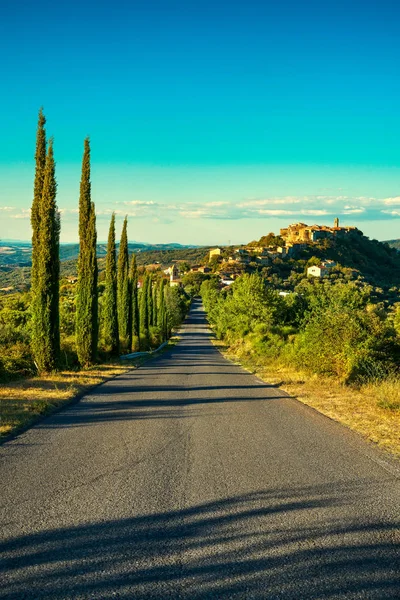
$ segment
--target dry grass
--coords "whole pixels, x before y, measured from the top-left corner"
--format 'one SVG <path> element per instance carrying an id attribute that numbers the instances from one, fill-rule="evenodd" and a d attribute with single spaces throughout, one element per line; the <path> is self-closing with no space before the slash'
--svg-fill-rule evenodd
<path id="1" fill-rule="evenodd" d="M 391 379 L 381 382 L 373 383 L 357 388 L 346 386 L 337 380 L 311 376 L 275 362 L 260 366 L 255 364 L 250 358 L 239 357 L 241 364 L 266 382 L 277 385 L 281 388 L 300 401 L 357 432 L 383 449 L 395 455 L 400 456 L 400 379 Z M 238 361 L 238 356 L 229 352 L 221 342 L 215 343 L 231 360 Z"/>
<path id="2" fill-rule="evenodd" d="M 50 413 L 69 402 L 82 392 L 117 375 L 125 372 L 136 364 L 131 361 L 126 361 L 125 365 L 118 362 L 99 365 L 86 370 L 76 371 L 63 371 L 47 376 L 24 379 L 0 385 L 0 440 L 34 423 L 40 416 Z"/>
<path id="3" fill-rule="evenodd" d="M 140 365 L 152 357 L 148 356 L 129 360 L 111 362 L 95 366 L 88 369 L 77 371 L 63 371 L 46 376 L 23 379 L 11 383 L 0 384 L 0 442 L 9 436 L 32 425 L 42 416 L 50 413 L 68 403 L 88 389 Z M 179 336 L 175 335 L 168 340 L 168 344 L 161 352 L 165 352 L 177 343 Z"/>

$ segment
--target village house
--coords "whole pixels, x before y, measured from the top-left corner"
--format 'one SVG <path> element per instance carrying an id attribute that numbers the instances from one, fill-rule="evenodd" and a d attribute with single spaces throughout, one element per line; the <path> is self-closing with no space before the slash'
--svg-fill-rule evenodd
<path id="1" fill-rule="evenodd" d="M 249 253 L 246 249 L 240 248 L 239 248 L 235 250 L 235 255 L 236 261 L 240 264 L 247 264 L 251 261 L 251 257 Z"/>
<path id="2" fill-rule="evenodd" d="M 212 257 L 215 256 L 220 256 L 222 252 L 221 248 L 217 248 L 210 250 L 209 255 L 209 256 L 210 261 Z"/>
<path id="3" fill-rule="evenodd" d="M 297 253 L 306 248 L 307 244 L 303 243 L 295 242 L 286 242 L 285 247 L 286 251 L 286 255 L 290 257 L 295 256 L 296 256 Z"/>
<path id="4" fill-rule="evenodd" d="M 294 243 L 298 242 L 303 243 L 307 243 L 314 242 L 320 239 L 332 238 L 338 235 L 339 236 L 355 233 L 361 234 L 361 231 L 352 226 L 346 227 L 339 227 L 339 218 L 335 218 L 333 227 L 330 227 L 322 225 L 315 225 L 309 226 L 306 224 L 301 222 L 289 225 L 288 227 L 280 230 L 280 236 L 284 239 L 286 243 Z"/>
<path id="5" fill-rule="evenodd" d="M 323 265 L 319 265 L 319 266 L 314 265 L 307 268 L 307 276 L 322 277 L 326 276 L 326 275 L 328 271 Z"/>
<path id="6" fill-rule="evenodd" d="M 177 265 L 173 263 L 173 265 L 165 270 L 164 271 L 165 274 L 169 275 L 170 279 L 170 286 L 173 287 L 180 287 L 182 286 L 182 282 L 180 278 L 179 277 L 179 270 Z"/>
<path id="7" fill-rule="evenodd" d="M 331 260 L 326 260 L 316 267 L 315 265 L 307 268 L 307 275 L 309 276 L 320 277 L 324 277 L 329 274 L 329 270 L 334 267 L 336 266 L 336 262 Z"/>

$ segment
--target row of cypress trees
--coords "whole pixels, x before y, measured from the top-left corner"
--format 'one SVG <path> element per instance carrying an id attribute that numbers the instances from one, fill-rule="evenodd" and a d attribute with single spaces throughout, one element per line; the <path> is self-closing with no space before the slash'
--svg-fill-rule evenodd
<path id="1" fill-rule="evenodd" d="M 51 372 L 57 368 L 60 356 L 59 285 L 60 264 L 59 259 L 60 216 L 56 202 L 57 188 L 52 138 L 47 142 L 45 126 L 46 118 L 40 108 L 36 140 L 34 194 L 31 212 L 32 236 L 32 325 L 31 346 L 35 362 L 39 373 Z M 118 355 L 121 349 L 129 351 L 134 347 L 146 349 L 150 346 L 151 328 L 157 327 L 163 342 L 168 336 L 168 322 L 163 279 L 154 283 L 150 274 L 145 275 L 139 301 L 138 284 L 138 273 L 135 255 L 129 260 L 127 229 L 127 217 L 124 221 L 117 264 L 115 234 L 115 216 L 113 213 L 110 224 L 106 262 L 106 273 L 103 303 L 103 328 L 102 335 L 105 348 L 112 355 Z M 87 137 L 84 142 L 79 202 L 79 247 L 76 307 L 76 348 L 79 362 L 84 368 L 96 362 L 99 336 L 98 311 L 98 270 L 96 252 L 97 240 L 95 206 L 91 199 L 90 160 L 90 141 Z"/>
<path id="2" fill-rule="evenodd" d="M 127 229 L 127 218 L 124 219 L 117 263 L 115 235 L 115 214 L 111 218 L 108 239 L 106 262 L 105 288 L 102 312 L 103 329 L 102 334 L 105 347 L 110 354 L 117 355 L 121 350 L 130 352 L 134 348 L 139 350 L 149 348 L 151 344 L 151 334 L 152 328 L 157 328 L 161 340 L 165 342 L 169 333 L 164 284 L 164 280 L 154 281 L 150 273 L 145 273 L 139 299 L 138 280 L 138 272 L 135 253 L 129 261 Z"/>

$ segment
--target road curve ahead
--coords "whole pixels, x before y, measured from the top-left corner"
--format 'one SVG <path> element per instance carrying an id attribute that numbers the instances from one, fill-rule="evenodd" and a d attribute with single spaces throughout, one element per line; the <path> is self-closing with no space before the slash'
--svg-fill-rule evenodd
<path id="1" fill-rule="evenodd" d="M 1 598 L 16 599 L 209 599 L 383 599 L 400 597 L 399 563 L 399 467 L 348 431 L 223 358 L 213 347 L 201 304 L 195 301 L 178 345 L 169 352 L 93 390 L 77 404 L 49 418 L 1 448 Z"/>

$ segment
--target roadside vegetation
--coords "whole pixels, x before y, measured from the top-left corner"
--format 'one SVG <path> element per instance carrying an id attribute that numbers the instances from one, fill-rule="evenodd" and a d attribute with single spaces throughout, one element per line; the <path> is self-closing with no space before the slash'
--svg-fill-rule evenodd
<path id="1" fill-rule="evenodd" d="M 91 198 L 90 161 L 90 142 L 87 137 L 84 142 L 79 204 L 79 250 L 77 278 L 60 277 L 60 215 L 56 204 L 57 187 L 52 139 L 47 140 L 45 128 L 46 120 L 40 109 L 36 141 L 34 193 L 31 213 L 32 235 L 32 271 L 31 284 L 25 291 L 0 296 L 0 435 L 7 435 L 32 422 L 40 415 L 49 412 L 84 389 L 128 368 L 118 363 L 118 356 L 136 351 L 149 351 L 157 348 L 171 337 L 173 329 L 180 325 L 190 306 L 190 297 L 181 287 L 171 287 L 162 270 L 153 272 L 139 271 L 135 255 L 129 253 L 128 224 L 125 218 L 117 259 L 115 219 L 112 214 L 106 254 L 104 276 L 99 280 L 98 276 L 96 218 L 95 206 Z"/>
<path id="2" fill-rule="evenodd" d="M 202 283 L 201 293 L 210 323 L 228 355 L 268 381 L 279 385 L 300 400 L 361 433 L 366 437 L 393 452 L 400 455 L 400 304 L 389 307 L 372 301 L 373 289 L 366 284 L 360 288 L 355 282 L 331 281 L 303 281 L 291 295 L 283 296 L 260 274 L 254 273 L 241 276 L 228 288 L 222 290 L 211 280 Z"/>

